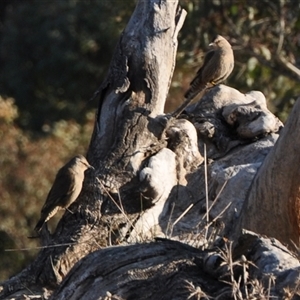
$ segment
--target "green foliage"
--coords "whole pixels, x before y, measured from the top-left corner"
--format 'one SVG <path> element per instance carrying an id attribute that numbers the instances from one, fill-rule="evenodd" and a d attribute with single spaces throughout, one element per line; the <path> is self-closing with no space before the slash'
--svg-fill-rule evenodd
<path id="1" fill-rule="evenodd" d="M 0 94 L 15 98 L 19 111 L 18 122 L 26 129 L 40 131 L 44 125 L 52 127 L 52 123 L 62 120 L 76 119 L 81 124 L 84 120 L 84 115 L 96 102 L 88 101 L 105 76 L 114 48 L 121 33 L 133 12 L 136 1 L 128 1 L 116 0 L 112 1 L 72 0 L 49 1 L 31 0 L 15 0 L 11 2 L 6 1 L 6 13 L 1 14 L 4 24 L 0 35 Z M 208 44 L 214 35 L 221 34 L 228 38 L 234 49 L 236 62 L 234 72 L 227 82 L 232 86 L 246 92 L 252 89 L 261 90 L 269 98 L 271 108 L 282 117 L 286 116 L 293 102 L 300 91 L 299 83 L 299 75 L 288 66 L 287 62 L 299 68 L 300 46 L 298 35 L 300 24 L 300 6 L 289 0 L 225 0 L 181 0 L 180 4 L 189 12 L 179 36 L 179 45 L 176 68 L 166 110 L 174 109 L 182 99 L 190 81 L 201 63 Z"/>
<path id="2" fill-rule="evenodd" d="M 10 96 L 16 99 L 16 103 L 20 109 L 20 116 L 19 121 L 23 127 L 35 130 L 40 130 L 44 124 L 51 124 L 59 120 L 75 118 L 80 121 L 84 120 L 82 111 L 86 111 L 92 106 L 88 102 L 104 76 L 118 38 L 129 18 L 135 4 L 122 1 L 80 1 L 72 0 L 46 1 L 35 0 L 18 2 L 10 7 L 7 14 L 0 47 L 2 65 L 0 78 L 3 84 L 0 88 L 0 94 Z"/>

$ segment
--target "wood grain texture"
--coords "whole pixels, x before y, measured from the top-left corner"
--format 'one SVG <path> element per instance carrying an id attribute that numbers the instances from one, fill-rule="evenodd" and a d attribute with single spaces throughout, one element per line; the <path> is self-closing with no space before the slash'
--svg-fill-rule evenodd
<path id="1" fill-rule="evenodd" d="M 292 241 L 298 245 L 299 239 L 299 202 L 300 180 L 299 166 L 300 162 L 299 142 L 300 128 L 300 101 L 298 99 L 285 125 L 275 146 L 268 155 L 263 165 L 260 169 L 253 183 L 243 210 L 240 221 L 236 229 L 240 232 L 242 227 L 266 235 L 273 236 L 283 242 L 292 245 Z"/>

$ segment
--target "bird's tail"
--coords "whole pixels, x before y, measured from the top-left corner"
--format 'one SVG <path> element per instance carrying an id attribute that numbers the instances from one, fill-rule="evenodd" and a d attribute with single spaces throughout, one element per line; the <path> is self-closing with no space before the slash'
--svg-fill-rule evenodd
<path id="1" fill-rule="evenodd" d="M 185 100 L 172 114 L 171 113 L 172 117 L 177 118 L 184 110 L 190 103 L 195 97 L 197 94 L 201 93 L 206 90 L 207 86 L 206 85 L 202 85 L 201 88 L 196 91 L 191 89 L 191 87 L 185 94 Z"/>
<path id="2" fill-rule="evenodd" d="M 34 229 L 36 232 L 40 232 L 45 222 L 45 218 L 41 218 L 36 225 Z"/>
<path id="3" fill-rule="evenodd" d="M 190 87 L 186 92 L 184 96 L 186 100 L 187 99 L 192 99 L 194 98 L 206 88 L 206 84 L 203 83 L 201 76 L 196 76 L 192 82 L 191 81 Z"/>

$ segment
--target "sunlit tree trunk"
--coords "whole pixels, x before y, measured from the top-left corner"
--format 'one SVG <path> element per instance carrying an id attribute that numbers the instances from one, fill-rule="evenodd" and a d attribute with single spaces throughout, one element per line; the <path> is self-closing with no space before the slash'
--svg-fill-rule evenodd
<path id="1" fill-rule="evenodd" d="M 155 118 L 163 112 L 174 69 L 177 46 L 177 36 L 187 13 L 178 6 L 178 1 L 158 0 L 138 2 L 135 10 L 116 47 L 108 73 L 96 94 L 94 100 L 99 102 L 94 129 L 87 155 L 88 161 L 95 167 L 95 172 L 86 172 L 85 181 L 81 194 L 75 203 L 66 212 L 52 235 L 48 235 L 44 230 L 42 234 L 42 244 L 47 247 L 41 250 L 36 259 L 29 267 L 9 281 L 2 291 L 2 296 L 10 290 L 20 288 L 31 283 L 36 283 L 55 286 L 66 276 L 74 264 L 89 253 L 108 245 L 124 242 L 131 230 L 131 226 L 142 211 L 152 206 L 151 200 L 141 197 L 139 172 L 149 157 L 166 147 L 167 142 L 164 133 L 166 119 Z M 174 155 L 164 155 L 175 168 Z M 175 175 L 170 177 L 172 181 L 168 192 L 177 181 Z M 166 201 L 167 193 L 162 200 Z M 52 245 L 62 245 L 56 248 Z M 145 180 L 149 177 L 146 173 Z"/>
<path id="2" fill-rule="evenodd" d="M 293 241 L 297 246 L 299 242 L 300 226 L 300 150 L 300 102 L 299 98 L 293 109 L 285 126 L 282 130 L 279 138 L 275 146 L 268 155 L 253 182 L 247 199 L 243 207 L 239 223 L 236 227 L 238 236 L 242 228 L 248 229 L 268 236 L 272 236 L 287 244 L 292 245 Z"/>

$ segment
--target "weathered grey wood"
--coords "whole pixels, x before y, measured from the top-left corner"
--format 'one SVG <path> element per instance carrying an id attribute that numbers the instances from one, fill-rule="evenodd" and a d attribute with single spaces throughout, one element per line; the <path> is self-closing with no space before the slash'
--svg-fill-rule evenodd
<path id="1" fill-rule="evenodd" d="M 165 148 L 167 142 L 163 134 L 165 122 L 160 119 L 154 119 L 158 114 L 162 114 L 174 69 L 177 46 L 177 36 L 185 18 L 186 12 L 179 7 L 178 1 L 156 0 L 149 1 L 139 1 L 133 14 L 117 45 L 107 77 L 97 92 L 99 96 L 99 107 L 96 118 L 94 130 L 87 156 L 88 160 L 96 169 L 95 173 L 87 173 L 81 194 L 75 203 L 68 208 L 74 213 L 66 212 L 53 234 L 49 236 L 44 232 L 43 244 L 49 246 L 41 251 L 34 262 L 25 270 L 2 285 L 0 296 L 4 297 L 12 291 L 37 283 L 43 285 L 56 285 L 63 279 L 75 263 L 90 252 L 113 243 L 119 243 L 126 239 L 124 231 L 124 224 L 133 223 L 140 214 L 142 210 L 152 206 L 151 200 L 143 197 L 141 202 L 141 191 L 139 191 L 139 170 L 147 165 L 147 158 Z M 113 199 L 118 203 L 119 207 L 111 200 Z"/>
<path id="2" fill-rule="evenodd" d="M 260 138 L 270 133 L 278 132 L 283 125 L 281 121 L 277 118 L 268 110 L 265 96 L 260 91 L 251 91 L 244 94 L 237 90 L 231 87 L 223 85 L 218 85 L 207 92 L 201 100 L 186 109 L 186 118 L 192 122 L 198 131 L 199 137 L 200 148 L 204 148 L 200 145 L 207 142 L 208 146 L 208 156 L 214 159 L 223 156 L 237 146 L 256 141 Z"/>
<path id="3" fill-rule="evenodd" d="M 213 249 L 203 251 L 179 242 L 161 239 L 155 242 L 123 246 L 117 246 L 95 251 L 77 263 L 50 298 L 54 300 L 83 299 L 87 300 L 102 299 L 187 299 L 200 299 L 225 299 L 241 299 L 233 297 L 233 280 L 240 283 L 239 290 L 243 299 L 246 299 L 246 286 L 248 291 L 248 295 L 252 295 L 252 299 L 266 299 L 270 296 L 276 299 L 284 299 L 287 290 L 296 294 L 300 291 L 297 287 L 300 267 L 298 259 L 284 246 L 277 240 L 259 236 L 251 232 L 245 231 L 236 243 L 234 248 L 230 251 L 230 242 L 225 243 L 222 239 Z M 26 290 L 12 295 L 6 299 L 49 299 L 49 290 L 38 290 L 33 287 L 34 296 Z M 232 267 L 234 278 L 230 277 L 229 257 L 232 262 Z M 272 277 L 273 275 L 277 280 L 273 282 Z M 259 289 L 259 283 L 263 289 Z"/>
<path id="4" fill-rule="evenodd" d="M 204 145 L 206 143 L 207 155 L 210 160 L 207 169 L 208 180 L 209 220 L 218 219 L 215 225 L 210 227 L 205 238 L 206 217 L 205 168 L 203 164 L 196 169 L 189 171 L 186 177 L 187 184 L 180 182 L 173 190 L 160 217 L 160 228 L 166 235 L 189 243 L 196 246 L 207 245 L 208 237 L 215 231 L 228 237 L 234 230 L 237 220 L 254 178 L 269 151 L 274 145 L 278 137 L 277 131 L 282 124 L 266 107 L 266 99 L 262 93 L 253 91 L 246 94 L 241 93 L 235 89 L 224 85 L 220 85 L 208 91 L 200 101 L 187 108 L 184 117 L 194 125 L 198 132 L 198 147 L 204 157 Z M 232 118 L 227 122 L 224 116 L 228 115 L 229 110 L 245 107 L 244 113 L 237 114 L 237 120 L 243 119 L 248 122 L 235 124 Z M 240 136 L 239 130 L 242 126 L 247 133 L 251 132 L 250 137 Z M 204 130 L 206 123 L 210 123 L 210 131 Z M 186 209 L 190 210 L 180 218 Z"/>
<path id="5" fill-rule="evenodd" d="M 73 214 L 67 211 L 59 223 L 54 233 L 42 232 L 42 241 L 46 248 L 40 251 L 35 261 L 23 271 L 0 286 L 1 300 L 25 286 L 27 296 L 29 289 L 40 295 L 42 286 L 56 290 L 51 299 L 96 299 L 141 299 L 197 299 L 202 291 L 216 299 L 232 299 L 232 287 L 221 281 L 228 272 L 230 266 L 223 267 L 220 258 L 228 249 L 222 238 L 236 236 L 233 257 L 241 265 L 252 259 L 261 269 L 251 268 L 251 274 L 264 282 L 262 271 L 266 269 L 283 280 L 269 292 L 275 296 L 282 295 L 282 287 L 295 284 L 299 264 L 283 246 L 251 233 L 244 233 L 238 242 L 242 226 L 249 224 L 260 228 L 271 219 L 282 209 L 284 213 L 277 228 L 269 226 L 268 234 L 273 236 L 281 225 L 288 231 L 296 227 L 285 227 L 290 215 L 294 226 L 297 214 L 290 211 L 286 212 L 287 203 L 271 202 L 269 197 L 273 186 L 274 170 L 279 171 L 275 183 L 279 196 L 281 179 L 285 179 L 284 184 L 286 195 L 290 209 L 297 208 L 299 174 L 293 159 L 297 159 L 295 143 L 297 136 L 297 113 L 292 113 L 289 128 L 294 132 L 289 138 L 285 127 L 282 142 L 275 144 L 282 124 L 267 108 L 265 96 L 257 90 L 244 94 L 223 84 L 208 90 L 199 102 L 191 106 L 177 119 L 163 114 L 163 109 L 174 68 L 178 34 L 185 16 L 177 1 L 159 0 L 139 1 L 118 44 L 107 76 L 95 95 L 99 98 L 99 106 L 87 158 L 97 172 L 87 172 L 82 192 L 79 198 L 70 208 Z M 257 188 L 264 191 L 264 202 L 276 204 L 263 214 L 263 220 L 256 217 L 261 208 L 257 200 L 253 200 Z M 199 249 L 171 241 L 147 242 L 158 236 L 171 238 L 195 246 Z M 286 144 L 288 149 L 288 164 L 284 167 L 275 160 L 283 157 Z M 286 180 L 289 170 L 293 170 L 293 181 Z M 205 148 L 209 165 L 203 164 Z M 143 243 L 130 246 L 111 247 L 111 245 L 129 245 L 137 242 Z M 208 180 L 206 200 L 205 169 Z M 237 276 L 241 275 L 241 267 L 236 267 Z M 252 185 L 253 180 L 262 164 L 261 170 Z M 242 221 L 236 229 L 240 213 Z M 244 285 L 240 293 L 247 293 Z M 272 153 L 264 160 L 273 147 Z M 217 244 L 211 243 L 216 238 Z M 244 204 L 249 194 L 248 202 Z"/>
<path id="6" fill-rule="evenodd" d="M 263 234 L 274 237 L 292 246 L 292 241 L 298 245 L 299 241 L 300 211 L 299 212 L 300 200 L 300 196 L 299 192 L 300 184 L 300 147 L 299 143 L 300 129 L 300 101 L 298 99 L 283 129 L 277 142 L 268 155 L 262 167 L 259 171 L 253 183 L 247 200 L 243 208 L 240 220 L 236 227 L 237 233 L 237 237 L 242 228 L 245 228 Z"/>
<path id="7" fill-rule="evenodd" d="M 79 262 L 71 271 L 60 287 L 52 296 L 53 300 L 84 299 L 88 300 L 103 299 L 109 295 L 114 299 L 188 299 L 197 287 L 204 293 L 214 299 L 233 299 L 231 286 L 223 281 L 230 281 L 228 274 L 229 268 L 227 262 L 222 259 L 221 250 L 229 254 L 224 245 L 209 251 L 202 251 L 178 242 L 166 240 L 160 240 L 153 243 L 111 248 L 96 251 Z M 249 276 L 247 280 L 250 289 L 250 283 L 256 279 L 260 281 L 266 291 L 269 287 L 269 281 L 270 273 L 284 281 L 277 281 L 271 285 L 270 296 L 283 298 L 283 288 L 288 286 L 292 289 L 295 284 L 299 270 L 299 262 L 278 240 L 259 237 L 251 232 L 244 232 L 231 254 L 235 264 L 234 271 L 237 281 L 238 276 L 242 276 L 242 262 L 252 261 L 258 268 L 250 264 L 246 267 Z M 242 281 L 240 289 L 243 293 L 245 287 Z M 262 294 L 256 294 L 257 299 L 262 299 Z M 197 299 L 197 295 L 190 299 Z M 195 289 L 191 289 L 193 285 Z"/>
<path id="8" fill-rule="evenodd" d="M 118 247 L 101 250 L 92 254 L 76 266 L 68 277 L 65 282 L 52 298 L 55 299 L 99 299 L 106 296 L 108 292 L 121 298 L 144 299 L 183 299 L 175 295 L 178 289 L 183 298 L 188 293 L 175 285 L 181 282 L 181 286 L 185 285 L 183 275 L 187 276 L 192 275 L 196 277 L 202 273 L 192 261 L 194 257 L 202 253 L 198 250 L 186 245 L 170 241 L 161 242 L 146 244 L 139 244 L 128 247 Z M 174 282 L 168 280 L 163 282 L 159 280 L 170 276 L 176 278 Z M 91 272 L 82 272 L 88 267 Z M 109 258 L 113 257 L 114 263 Z M 90 266 L 94 266 L 92 271 Z M 178 267 L 182 267 L 180 272 Z M 76 276 L 76 280 L 72 275 Z"/>

